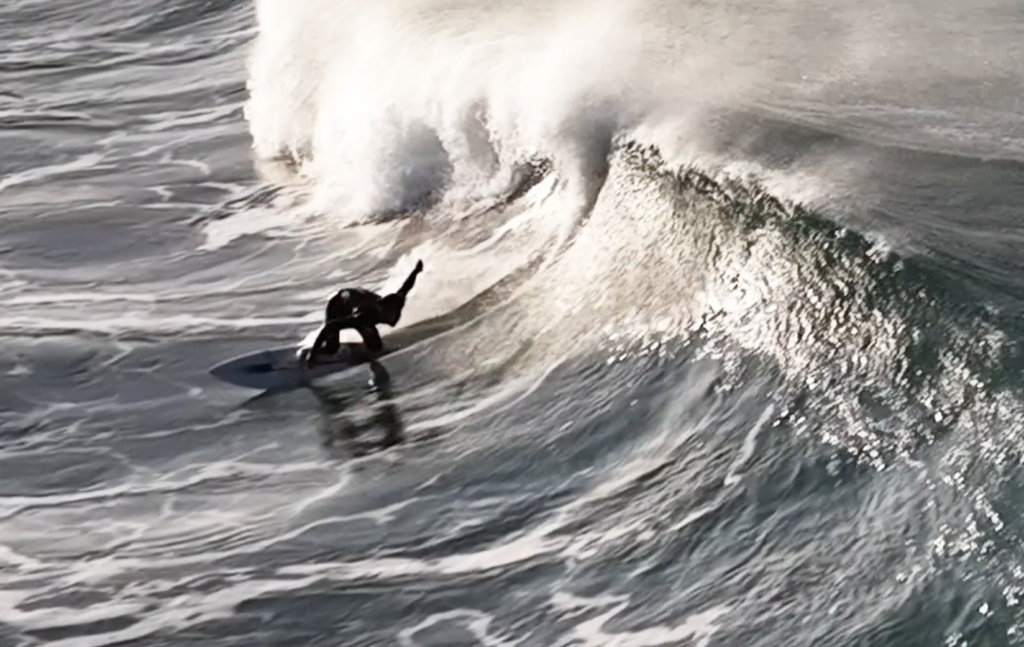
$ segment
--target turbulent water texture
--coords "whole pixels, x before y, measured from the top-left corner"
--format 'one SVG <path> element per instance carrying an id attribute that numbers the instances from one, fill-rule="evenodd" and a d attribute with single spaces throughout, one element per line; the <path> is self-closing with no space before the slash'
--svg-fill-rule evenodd
<path id="1" fill-rule="evenodd" d="M 1024 524 L 1020 524 L 1024 422 L 1024 225 L 1024 11 L 1013 1 L 959 2 L 524 2 L 135 0 L 117 3 L 11 0 L 0 12 L 0 645 L 428 645 L 653 647 L 663 645 L 1024 645 Z M 216 381 L 207 369 L 240 353 L 297 341 L 316 328 L 326 298 L 343 284 L 393 289 L 419 258 L 426 264 L 398 327 L 430 322 L 437 334 L 367 367 L 269 398 Z"/>

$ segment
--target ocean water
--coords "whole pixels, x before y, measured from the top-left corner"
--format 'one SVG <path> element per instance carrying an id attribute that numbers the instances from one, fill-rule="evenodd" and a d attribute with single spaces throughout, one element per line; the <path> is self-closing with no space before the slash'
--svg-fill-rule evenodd
<path id="1" fill-rule="evenodd" d="M 1015 1 L 569 1 L 128 0 L 8 0 L 0 15 L 0 645 L 616 646 L 967 646 L 1024 644 L 1024 347 L 1024 9 Z M 263 398 L 210 377 L 211 365 L 248 351 L 294 342 L 316 329 L 325 300 L 343 285 L 395 288 L 418 258 L 426 264 L 398 328 L 440 320 L 439 333 L 385 358 L 377 375 L 361 368 L 298 391 Z"/>

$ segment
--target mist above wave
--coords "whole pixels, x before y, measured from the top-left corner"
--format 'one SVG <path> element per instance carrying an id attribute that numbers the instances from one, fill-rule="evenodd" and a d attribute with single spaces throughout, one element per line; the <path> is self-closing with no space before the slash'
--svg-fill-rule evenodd
<path id="1" fill-rule="evenodd" d="M 549 158 L 587 201 L 588 176 L 599 175 L 614 135 L 641 126 L 701 152 L 740 134 L 706 127 L 727 111 L 770 106 L 792 117 L 829 125 L 833 105 L 860 106 L 853 118 L 836 109 L 836 120 L 869 122 L 868 130 L 884 129 L 885 113 L 907 108 L 935 108 L 937 121 L 948 124 L 950 110 L 981 103 L 999 118 L 1006 111 L 1017 112 L 1019 60 L 1009 46 L 1021 33 L 1019 12 L 1005 2 L 934 7 L 925 3 L 745 3 L 569 2 L 493 7 L 474 3 L 393 1 L 373 4 L 308 0 L 296 3 L 257 2 L 259 36 L 250 63 L 250 99 L 246 110 L 257 153 L 262 157 L 285 157 L 298 161 L 301 172 L 316 179 L 316 195 L 326 210 L 355 215 L 402 209 L 428 198 L 489 196 L 506 188 L 515 165 L 534 156 Z M 969 138 L 969 125 L 956 132 L 931 127 L 921 118 L 920 138 Z M 908 131 L 905 118 L 893 128 Z"/>

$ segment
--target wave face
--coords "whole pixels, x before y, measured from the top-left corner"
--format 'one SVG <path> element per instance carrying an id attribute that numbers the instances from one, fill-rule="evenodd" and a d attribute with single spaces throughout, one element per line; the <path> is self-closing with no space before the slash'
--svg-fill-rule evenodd
<path id="1" fill-rule="evenodd" d="M 1019 253 L 1024 137 L 1019 51 L 1024 15 L 1012 2 L 892 3 L 423 2 L 137 0 L 115 5 L 22 1 L 0 8 L 0 137 L 9 153 L 0 163 L 0 337 L 0 637 L 17 645 L 211 644 L 550 645 L 1019 645 L 1024 627 L 1024 527 L 1018 521 L 1024 406 L 1024 258 Z M 302 391 L 253 400 L 208 376 L 210 365 L 243 352 L 291 342 L 317 325 L 325 299 L 342 285 L 394 288 L 418 258 L 426 264 L 398 328 L 428 325 L 442 331 L 380 363 Z"/>

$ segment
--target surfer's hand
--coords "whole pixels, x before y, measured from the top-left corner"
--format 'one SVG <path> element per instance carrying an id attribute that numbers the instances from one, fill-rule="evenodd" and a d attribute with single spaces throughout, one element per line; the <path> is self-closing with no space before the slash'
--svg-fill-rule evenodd
<path id="1" fill-rule="evenodd" d="M 418 260 L 414 270 L 415 273 L 419 273 L 423 271 L 424 267 L 422 260 Z"/>
<path id="2" fill-rule="evenodd" d="M 312 368 L 315 363 L 315 357 L 310 348 L 305 348 L 300 351 L 299 362 L 300 366 L 307 368 Z"/>

